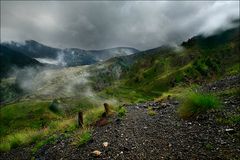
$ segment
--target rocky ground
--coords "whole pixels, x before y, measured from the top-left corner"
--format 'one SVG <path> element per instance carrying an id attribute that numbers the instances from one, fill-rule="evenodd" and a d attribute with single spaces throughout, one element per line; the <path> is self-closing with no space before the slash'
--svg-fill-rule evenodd
<path id="1" fill-rule="evenodd" d="M 66 159 L 77 159 L 81 160 L 96 159 L 123 159 L 140 160 L 144 159 L 148 160 L 165 159 L 240 159 L 240 123 L 224 123 L 220 120 L 228 119 L 229 115 L 240 114 L 240 99 L 238 95 L 222 95 L 223 108 L 219 110 L 211 111 L 207 114 L 203 114 L 191 120 L 183 120 L 179 118 L 176 112 L 179 102 L 173 99 L 166 100 L 162 102 L 149 102 L 141 104 L 130 105 L 126 106 L 127 111 L 126 115 L 121 119 L 114 117 L 110 119 L 111 123 L 107 125 L 95 128 L 92 134 L 92 140 L 83 146 L 78 148 L 72 145 L 72 138 L 65 139 L 60 139 L 54 144 L 48 144 L 41 148 L 34 156 L 37 160 L 57 159 L 55 160 Z M 221 91 L 233 88 L 239 88 L 239 76 L 233 77 L 204 86 L 203 90 L 211 92 Z M 0 159 L 29 159 L 32 157 L 28 153 L 24 154 L 20 154 L 22 152 L 17 152 L 18 154 L 12 154 L 10 153 L 2 155 Z M 157 114 L 150 116 L 147 111 L 148 106 L 152 107 Z M 92 152 L 97 150 L 100 151 L 100 155 L 96 157 Z M 104 142 L 108 142 L 107 147 L 102 146 Z"/>

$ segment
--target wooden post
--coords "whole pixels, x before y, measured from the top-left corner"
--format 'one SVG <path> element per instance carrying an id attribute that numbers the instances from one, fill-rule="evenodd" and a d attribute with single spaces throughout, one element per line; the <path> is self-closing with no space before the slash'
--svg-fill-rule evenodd
<path id="1" fill-rule="evenodd" d="M 83 112 L 79 111 L 81 112 L 78 112 L 78 127 L 81 128 L 83 127 Z"/>
<path id="2" fill-rule="evenodd" d="M 167 98 L 167 100 L 170 100 L 171 99 L 171 95 L 168 95 Z"/>
<path id="3" fill-rule="evenodd" d="M 106 115 L 109 115 L 110 111 L 109 104 L 108 103 L 104 103 L 104 106 Z"/>

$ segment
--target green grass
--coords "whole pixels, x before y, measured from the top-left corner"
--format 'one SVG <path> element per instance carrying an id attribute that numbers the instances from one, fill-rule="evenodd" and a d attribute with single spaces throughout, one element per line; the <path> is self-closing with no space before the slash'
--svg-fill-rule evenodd
<path id="1" fill-rule="evenodd" d="M 91 130 L 88 128 L 84 128 L 76 137 L 75 142 L 74 140 L 74 145 L 81 146 L 85 144 L 91 140 L 92 138 Z"/>
<path id="2" fill-rule="evenodd" d="M 149 116 L 153 116 L 157 114 L 157 112 L 153 110 L 153 108 L 152 107 L 148 107 L 147 112 L 147 113 Z"/>
<path id="3" fill-rule="evenodd" d="M 127 109 L 126 111 L 125 107 L 121 106 L 119 106 L 117 110 L 117 113 L 120 118 L 121 118 L 126 115 Z"/>
<path id="4" fill-rule="evenodd" d="M 0 137 L 10 134 L 17 132 L 15 131 L 26 129 L 26 128 L 37 129 L 44 127 L 51 121 L 57 120 L 61 118 L 62 117 L 57 114 L 56 114 L 49 110 L 49 106 L 50 102 L 48 101 L 22 101 L 24 102 L 19 102 L 12 104 L 7 105 L 1 108 L 0 111 L 0 124 L 1 122 L 0 129 Z"/>
<path id="5" fill-rule="evenodd" d="M 238 64 L 235 64 L 232 66 L 228 68 L 227 67 L 226 73 L 227 71 L 227 75 L 235 75 L 240 73 L 240 63 L 236 63 Z"/>
<path id="6" fill-rule="evenodd" d="M 218 99 L 214 96 L 209 94 L 202 93 L 198 93 L 190 92 L 192 93 L 188 93 L 183 100 L 183 101 L 181 105 L 178 109 L 178 113 L 180 117 L 184 118 L 188 118 L 193 117 L 201 113 L 203 113 L 211 109 L 215 109 L 219 108 L 220 103 Z"/>
<path id="7" fill-rule="evenodd" d="M 36 130 L 37 129 L 26 129 L 19 131 L 15 131 L 14 133 L 4 136 L 1 137 L 0 150 L 1 151 L 9 151 L 9 150 L 20 146 L 25 145 L 32 143 L 36 143 L 36 145 L 34 146 L 39 146 L 47 143 L 48 141 L 45 137 L 53 134 L 56 132 L 69 132 L 75 130 L 77 127 L 74 117 L 69 119 L 64 119 L 56 121 L 53 121 L 49 123 L 48 127 Z M 33 150 L 38 148 L 39 147 L 34 147 L 34 149 Z"/>
<path id="8" fill-rule="evenodd" d="M 75 121 L 76 112 L 80 110 L 84 111 L 85 121 L 86 126 L 91 124 L 97 120 L 104 111 L 103 106 L 96 108 L 96 104 L 86 99 L 79 98 L 78 100 L 74 99 L 72 102 L 70 99 L 62 99 L 60 104 L 68 104 L 67 110 L 70 108 L 70 111 L 66 110 L 64 114 L 60 114 L 57 112 L 53 112 L 50 108 L 51 101 L 40 101 L 34 100 L 18 102 L 4 106 L 0 110 L 0 151 L 8 151 L 19 146 L 26 145 L 31 143 L 35 143 L 40 146 L 48 142 L 45 137 L 51 136 L 57 132 L 69 132 L 77 129 L 76 120 Z"/>
<path id="9" fill-rule="evenodd" d="M 39 149 L 45 145 L 48 144 L 56 142 L 54 141 L 59 137 L 55 134 L 52 135 L 46 139 L 44 140 L 42 140 L 36 143 L 34 147 L 32 149 L 33 154 L 34 153 Z"/>
<path id="10" fill-rule="evenodd" d="M 0 151 L 7 151 L 13 148 L 15 148 L 19 146 L 25 145 L 29 143 L 35 142 L 41 138 L 42 136 L 47 134 L 47 131 L 39 131 L 35 130 L 25 129 L 26 130 L 19 131 L 15 133 L 8 135 L 2 138 L 1 139 L 0 147 Z"/>
<path id="11" fill-rule="evenodd" d="M 89 126 L 91 125 L 99 119 L 100 119 L 102 115 L 104 112 L 104 107 L 97 107 L 92 109 L 91 109 L 85 112 L 83 116 L 83 121 L 85 122 L 83 122 L 85 127 Z"/>
<path id="12" fill-rule="evenodd" d="M 135 103 L 139 103 L 141 101 L 145 101 L 153 99 L 153 95 L 147 94 L 143 91 L 137 89 L 129 86 L 123 83 L 126 83 L 124 82 L 119 82 L 119 84 L 114 85 L 110 87 L 105 88 L 104 90 L 99 93 L 102 96 L 108 98 L 115 98 L 122 102 Z"/>

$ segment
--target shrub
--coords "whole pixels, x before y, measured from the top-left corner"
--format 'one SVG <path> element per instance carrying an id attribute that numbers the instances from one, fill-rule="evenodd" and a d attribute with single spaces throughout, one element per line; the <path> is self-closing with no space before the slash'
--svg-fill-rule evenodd
<path id="1" fill-rule="evenodd" d="M 178 110 L 178 114 L 183 118 L 187 118 L 195 116 L 201 113 L 203 113 L 207 111 L 207 110 L 214 109 L 218 108 L 220 103 L 218 99 L 212 95 L 208 94 L 200 93 L 191 93 L 193 92 L 189 93 L 184 97 L 186 97 L 183 101 L 182 105 L 180 106 Z"/>
<path id="2" fill-rule="evenodd" d="M 50 104 L 49 108 L 52 112 L 57 113 L 61 112 L 60 111 L 60 102 L 56 99 L 55 98 L 51 104 Z"/>

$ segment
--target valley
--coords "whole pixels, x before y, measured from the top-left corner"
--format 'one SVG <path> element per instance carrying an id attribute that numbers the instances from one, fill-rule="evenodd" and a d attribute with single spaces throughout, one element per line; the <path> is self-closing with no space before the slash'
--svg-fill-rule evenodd
<path id="1" fill-rule="evenodd" d="M 134 50 L 130 53 L 124 49 L 116 54 L 116 49 L 103 50 L 104 55 L 95 56 L 94 61 L 81 63 L 83 55 L 95 54 L 95 50 L 91 53 L 76 54 L 77 58 L 69 53 L 64 54 L 67 66 L 57 62 L 58 65 L 41 63 L 37 58 L 58 58 L 57 52 L 52 48 L 43 49 L 52 51 L 56 54 L 48 54 L 44 57 L 34 56 L 33 52 L 22 49 L 17 49 L 8 45 L 1 45 L 1 65 L 10 71 L 1 70 L 1 106 L 0 159 L 49 159 L 195 159 L 238 159 L 240 147 L 239 134 L 239 119 L 240 113 L 239 94 L 239 26 L 207 37 L 198 35 L 182 43 L 178 46 L 164 45 L 160 47 L 144 51 Z M 79 112 L 83 112 L 83 128 L 77 126 L 77 116 Z M 104 102 L 108 104 L 112 114 L 107 115 L 103 106 Z M 22 57 L 21 63 L 7 53 L 10 53 Z M 102 142 L 108 142 L 109 146 L 103 147 Z M 70 49 L 71 51 L 82 52 L 78 49 Z M 100 152 L 92 153 L 95 149 Z"/>

